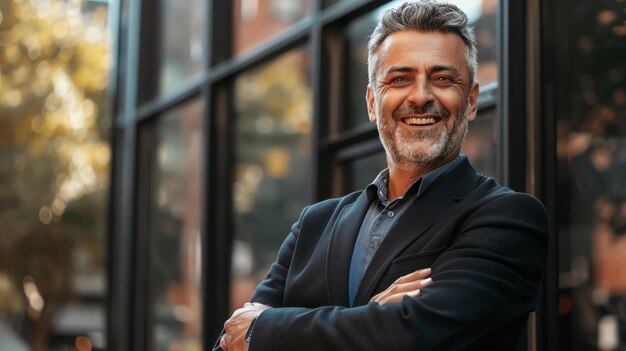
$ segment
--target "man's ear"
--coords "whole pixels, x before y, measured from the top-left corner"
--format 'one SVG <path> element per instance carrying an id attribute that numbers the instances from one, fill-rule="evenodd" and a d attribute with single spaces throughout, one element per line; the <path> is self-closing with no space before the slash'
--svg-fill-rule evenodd
<path id="1" fill-rule="evenodd" d="M 469 99 L 469 107 L 468 122 L 472 122 L 476 119 L 477 113 L 477 103 L 479 95 L 480 87 L 479 89 L 479 84 L 478 82 L 474 82 L 470 92 Z"/>
<path id="2" fill-rule="evenodd" d="M 368 85 L 366 91 L 366 101 L 368 110 L 369 120 L 372 124 L 377 122 L 375 104 L 374 93 L 370 85 Z"/>

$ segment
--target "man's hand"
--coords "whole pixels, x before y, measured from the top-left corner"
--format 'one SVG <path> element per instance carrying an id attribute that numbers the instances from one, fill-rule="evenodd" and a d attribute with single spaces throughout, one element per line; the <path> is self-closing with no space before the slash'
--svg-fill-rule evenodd
<path id="1" fill-rule="evenodd" d="M 220 341 L 220 348 L 225 351 L 248 351 L 248 346 L 245 337 L 251 322 L 265 310 L 270 308 L 269 306 L 259 303 L 254 303 L 246 302 L 243 307 L 235 311 L 231 317 L 224 324 L 225 333 Z"/>
<path id="2" fill-rule="evenodd" d="M 430 268 L 425 269 L 419 270 L 399 278 L 386 289 L 370 299 L 370 302 L 375 302 L 381 304 L 385 304 L 391 302 L 401 301 L 404 296 L 407 295 L 413 297 L 420 295 L 420 289 L 433 283 L 431 278 L 426 278 L 431 272 Z"/>

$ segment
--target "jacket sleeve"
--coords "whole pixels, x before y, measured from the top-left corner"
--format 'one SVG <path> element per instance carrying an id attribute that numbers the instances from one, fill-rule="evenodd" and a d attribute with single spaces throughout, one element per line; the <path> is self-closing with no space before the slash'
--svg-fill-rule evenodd
<path id="1" fill-rule="evenodd" d="M 383 305 L 373 303 L 353 308 L 326 306 L 317 308 L 277 307 L 264 311 L 257 320 L 250 345 L 250 350 L 431 350 L 435 349 L 448 350 L 465 349 L 478 342 L 480 338 L 502 325 L 524 317 L 534 309 L 538 287 L 545 259 L 548 230 L 547 216 L 541 202 L 526 194 L 510 193 L 488 203 L 474 212 L 460 227 L 456 239 L 432 265 L 433 284 L 423 289 L 421 296 Z M 266 278 L 259 293 L 260 302 L 269 301 L 278 296 L 283 286 L 289 261 L 289 239 L 279 253 L 279 262 L 271 270 L 278 278 Z"/>

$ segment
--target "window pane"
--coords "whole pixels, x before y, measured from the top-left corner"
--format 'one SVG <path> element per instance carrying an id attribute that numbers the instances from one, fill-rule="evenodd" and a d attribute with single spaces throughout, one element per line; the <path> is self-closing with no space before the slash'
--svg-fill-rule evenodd
<path id="1" fill-rule="evenodd" d="M 197 100 L 160 117 L 154 129 L 155 142 L 152 156 L 153 160 L 150 172 L 152 188 L 150 197 L 149 226 L 149 264 L 148 269 L 149 285 L 148 328 L 150 335 L 151 350 L 201 350 L 202 316 L 201 265 L 201 226 L 203 183 L 202 165 L 203 153 L 202 116 L 203 104 Z"/>
<path id="2" fill-rule="evenodd" d="M 233 51 L 235 55 L 246 51 L 288 28 L 295 23 L 309 15 L 309 0 L 233 0 L 233 33 L 234 31 Z"/>
<path id="3" fill-rule="evenodd" d="M 553 69 L 556 74 L 555 82 L 557 122 L 557 204 L 556 208 L 559 250 L 559 275 L 560 297 L 558 307 L 561 334 L 559 340 L 561 349 L 574 350 L 622 350 L 626 348 L 626 109 L 626 14 L 623 1 L 592 2 L 578 0 L 570 1 L 558 0 L 555 13 L 567 13 L 567 16 L 555 16 L 554 28 L 558 28 L 558 50 Z"/>
<path id="4" fill-rule="evenodd" d="M 302 49 L 283 55 L 271 62 L 238 77 L 235 82 L 236 146 L 235 180 L 233 185 L 235 221 L 236 225 L 232 267 L 231 306 L 234 310 L 248 300 L 255 287 L 276 257 L 277 249 L 300 212 L 310 200 L 311 154 L 310 132 L 311 128 L 311 93 L 308 78 L 308 53 Z"/>
<path id="5" fill-rule="evenodd" d="M 367 40 L 376 24 L 378 15 L 385 9 L 401 4 L 403 1 L 393 1 L 370 13 L 365 15 L 350 23 L 345 30 L 345 42 L 348 62 L 346 71 L 347 77 L 346 81 L 351 83 L 346 88 L 347 105 L 349 120 L 345 128 L 353 128 L 359 125 L 369 123 L 365 101 L 365 93 L 368 81 L 367 74 Z M 477 79 L 483 87 L 496 83 L 497 77 L 495 19 L 497 0 L 486 0 L 458 1 L 451 1 L 468 14 L 469 21 L 474 27 L 478 44 L 479 69 L 477 73 Z M 342 0 L 346 1 L 357 1 L 355 0 Z"/>
<path id="6" fill-rule="evenodd" d="M 369 123 L 365 94 L 368 83 L 367 66 L 367 60 L 368 56 L 367 47 L 367 40 L 374 28 L 379 11 L 373 13 L 367 14 L 350 23 L 346 29 L 345 45 L 349 63 L 345 72 L 349 77 L 345 80 L 351 84 L 344 86 L 348 98 L 349 120 L 343 127 L 347 129 L 355 127 L 359 125 Z"/>
<path id="7" fill-rule="evenodd" d="M 107 292 L 106 269 L 107 216 L 109 184 L 110 147 L 107 141 L 110 124 L 107 90 L 111 54 L 107 2 L 82 3 L 67 1 L 0 1 L 0 331 L 0 350 L 54 350 L 73 349 L 77 343 L 99 349 L 106 348 L 105 328 Z"/>
<path id="8" fill-rule="evenodd" d="M 491 108 L 480 110 L 475 121 L 469 124 L 469 130 L 462 148 L 461 152 L 467 155 L 470 162 L 476 168 L 478 172 L 491 177 L 497 177 L 496 160 L 496 127 L 497 119 L 495 106 Z"/>
<path id="9" fill-rule="evenodd" d="M 387 168 L 387 164 L 384 152 L 379 152 L 368 156 L 360 158 L 350 163 L 350 170 L 352 178 L 352 187 L 349 191 L 363 190 L 371 183 L 373 182 L 376 177 L 383 169 Z"/>
<path id="10" fill-rule="evenodd" d="M 204 58 L 206 54 L 205 18 L 207 1 L 199 0 L 160 0 L 160 10 L 162 21 L 162 29 L 160 53 L 161 62 L 160 73 L 160 90 L 164 91 L 176 86 L 203 71 Z"/>

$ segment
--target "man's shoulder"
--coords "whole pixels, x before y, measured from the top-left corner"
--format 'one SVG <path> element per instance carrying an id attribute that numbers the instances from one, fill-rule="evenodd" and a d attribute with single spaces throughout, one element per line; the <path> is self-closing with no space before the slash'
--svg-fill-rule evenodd
<path id="1" fill-rule="evenodd" d="M 353 203 L 363 194 L 364 190 L 358 190 L 343 196 L 334 198 L 330 198 L 313 204 L 308 207 L 308 211 L 322 211 L 333 210 L 347 206 Z"/>
<path id="2" fill-rule="evenodd" d="M 363 193 L 363 191 L 356 191 L 341 197 L 327 199 L 307 206 L 303 211 L 301 218 L 302 223 L 317 224 L 326 223 L 333 220 L 333 218 L 337 218 L 344 208 L 347 208 L 356 202 Z"/>
<path id="3" fill-rule="evenodd" d="M 529 212 L 535 212 L 546 218 L 546 209 L 540 200 L 530 194 L 513 190 L 505 186 L 500 184 L 492 178 L 481 175 L 480 185 L 475 189 L 475 193 L 470 195 L 474 197 L 473 204 L 477 212 L 493 211 L 498 212 L 506 212 L 517 215 L 523 216 Z"/>
<path id="4" fill-rule="evenodd" d="M 491 177 L 486 176 L 482 175 L 479 175 L 480 179 L 479 184 L 485 184 L 486 186 L 483 191 L 484 191 L 484 196 L 493 199 L 491 200 L 503 198 L 508 201 L 536 203 L 541 203 L 538 199 L 532 195 L 527 193 L 514 190 L 506 186 L 501 184 Z"/>

